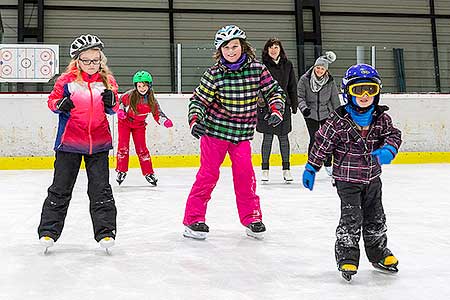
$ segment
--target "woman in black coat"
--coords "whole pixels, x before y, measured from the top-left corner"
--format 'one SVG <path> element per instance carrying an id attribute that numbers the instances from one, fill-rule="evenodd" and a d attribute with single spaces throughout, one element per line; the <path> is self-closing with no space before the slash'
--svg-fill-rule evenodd
<path id="1" fill-rule="evenodd" d="M 285 181 L 289 182 L 293 180 L 290 171 L 290 146 L 288 137 L 288 133 L 292 131 L 291 114 L 296 114 L 298 105 L 297 90 L 297 84 L 292 62 L 288 60 L 282 45 L 281 41 L 275 38 L 271 38 L 266 43 L 263 50 L 262 57 L 263 62 L 269 70 L 274 79 L 276 79 L 286 94 L 286 107 L 283 116 L 283 120 L 280 125 L 273 127 L 267 123 L 267 118 L 270 114 L 266 102 L 261 99 L 258 109 L 258 116 L 257 131 L 263 133 L 263 140 L 261 149 L 262 155 L 262 181 L 269 181 L 269 162 L 274 134 L 278 137 L 282 159 L 283 176 Z"/>

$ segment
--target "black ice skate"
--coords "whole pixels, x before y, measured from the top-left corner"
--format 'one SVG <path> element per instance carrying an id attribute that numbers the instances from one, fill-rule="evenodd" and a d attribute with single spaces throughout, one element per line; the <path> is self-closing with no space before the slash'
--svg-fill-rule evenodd
<path id="1" fill-rule="evenodd" d="M 264 233 L 266 230 L 265 225 L 260 221 L 256 222 L 254 222 L 247 225 L 246 232 L 247 235 L 256 239 L 258 239 L 260 240 L 264 238 Z"/>
<path id="2" fill-rule="evenodd" d="M 118 172 L 117 175 L 116 181 L 117 181 L 120 186 L 123 181 L 124 181 L 127 174 L 126 172 Z"/>
<path id="3" fill-rule="evenodd" d="M 184 237 L 191 238 L 199 240 L 203 240 L 206 239 L 209 228 L 204 222 L 198 222 L 190 225 L 185 226 L 185 230 L 183 234 Z"/>
<path id="4" fill-rule="evenodd" d="M 145 178 L 151 185 L 156 186 L 157 186 L 157 182 L 158 180 L 155 174 L 148 174 L 144 176 L 146 177 Z"/>
<path id="5" fill-rule="evenodd" d="M 388 273 L 397 273 L 398 271 L 398 267 L 397 269 L 398 263 L 398 261 L 396 257 L 392 255 L 391 256 L 387 256 L 387 257 L 379 261 L 380 262 L 372 263 L 372 264 L 375 268 L 383 272 Z"/>
<path id="6" fill-rule="evenodd" d="M 343 264 L 339 267 L 339 271 L 340 271 L 343 278 L 348 282 L 350 282 L 352 278 L 352 276 L 356 274 L 357 272 L 357 266 L 353 264 L 347 263 L 349 264 Z"/>

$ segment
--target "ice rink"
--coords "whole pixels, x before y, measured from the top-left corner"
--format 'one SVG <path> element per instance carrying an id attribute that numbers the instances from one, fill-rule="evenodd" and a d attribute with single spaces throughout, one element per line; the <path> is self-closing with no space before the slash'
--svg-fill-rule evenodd
<path id="1" fill-rule="evenodd" d="M 114 181 L 115 172 L 111 170 L 111 180 L 118 210 L 118 230 L 116 244 L 110 257 L 95 242 L 88 210 L 87 181 L 84 169 L 80 172 L 62 236 L 47 255 L 43 255 L 38 241 L 37 230 L 42 204 L 52 180 L 53 170 L 31 171 L 0 171 L 0 300 L 49 299 L 67 300 L 112 299 L 138 300 L 153 299 L 347 299 L 450 299 L 450 164 L 428 164 L 424 165 L 385 165 L 382 177 L 384 206 L 387 217 L 389 247 L 399 259 L 399 274 L 387 275 L 374 270 L 362 252 L 359 272 L 349 285 L 338 274 L 334 258 L 335 229 L 339 218 L 339 199 L 324 171 L 318 173 L 314 192 L 304 189 L 300 183 L 302 167 L 293 167 L 294 183 L 289 185 L 282 183 L 280 167 L 271 167 L 271 182 L 265 186 L 258 183 L 257 191 L 261 198 L 264 222 L 268 230 L 265 239 L 260 241 L 246 237 L 244 227 L 240 225 L 235 204 L 230 168 L 222 168 L 221 177 L 209 204 L 207 219 L 210 230 L 207 240 L 200 241 L 184 238 L 182 221 L 186 199 L 196 174 L 196 168 L 156 169 L 159 180 L 158 187 L 150 187 L 137 169 L 131 169 L 125 182 L 119 187 Z M 255 168 L 259 178 L 259 168 Z"/>

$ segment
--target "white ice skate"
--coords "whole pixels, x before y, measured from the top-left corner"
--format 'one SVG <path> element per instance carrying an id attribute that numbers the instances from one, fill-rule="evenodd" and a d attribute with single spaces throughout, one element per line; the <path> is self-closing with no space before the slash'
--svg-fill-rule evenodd
<path id="1" fill-rule="evenodd" d="M 54 245 L 54 241 L 51 237 L 45 236 L 44 236 L 40 238 L 40 244 L 45 247 L 44 248 L 43 254 L 47 254 L 49 248 L 53 246 Z"/>
<path id="2" fill-rule="evenodd" d="M 283 170 L 283 177 L 285 181 L 285 183 L 290 184 L 293 180 L 293 178 L 291 174 L 290 170 Z"/>
<path id="3" fill-rule="evenodd" d="M 269 170 L 262 170 L 261 176 L 261 180 L 263 183 L 267 183 L 269 180 Z"/>
<path id="4" fill-rule="evenodd" d="M 110 237 L 105 237 L 99 241 L 100 247 L 104 249 L 106 249 L 105 250 L 107 254 L 111 254 L 110 249 L 111 248 L 114 246 L 115 242 L 114 238 Z"/>
<path id="5" fill-rule="evenodd" d="M 325 168 L 327 175 L 331 177 L 332 175 L 332 166 L 325 166 Z"/>

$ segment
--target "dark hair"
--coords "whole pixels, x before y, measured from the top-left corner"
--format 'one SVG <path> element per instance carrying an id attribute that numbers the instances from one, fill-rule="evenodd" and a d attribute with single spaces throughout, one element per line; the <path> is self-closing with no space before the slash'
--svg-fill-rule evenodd
<path id="1" fill-rule="evenodd" d="M 239 41 L 242 49 L 242 53 L 246 53 L 248 57 L 252 58 L 250 59 L 255 59 L 256 55 L 254 50 L 250 44 L 245 40 L 238 38 Z M 221 49 L 224 46 L 228 44 L 231 40 L 222 44 L 220 48 L 216 50 L 216 51 L 213 56 L 213 58 L 217 61 L 219 61 L 222 56 Z"/>
<path id="2" fill-rule="evenodd" d="M 130 99 L 130 105 L 135 114 L 138 114 L 137 108 L 137 104 L 138 104 L 142 96 L 138 91 L 136 86 L 136 88 L 131 92 Z M 158 114 L 157 110 L 156 101 L 153 89 L 149 87 L 149 90 L 147 91 L 148 97 L 148 105 L 150 108 L 153 115 L 157 115 Z M 148 85 L 148 82 L 144 84 Z"/>
<path id="3" fill-rule="evenodd" d="M 263 61 L 267 61 L 271 59 L 272 59 L 269 54 L 268 51 L 269 48 L 274 45 L 278 45 L 280 48 L 280 57 L 283 59 L 287 59 L 287 57 L 281 42 L 278 38 L 270 38 L 266 43 L 263 49 L 262 56 Z"/>

